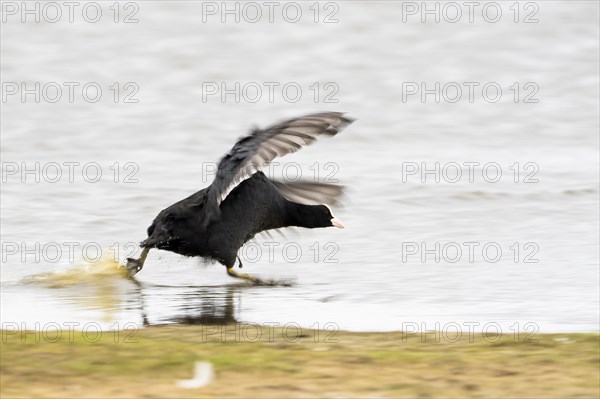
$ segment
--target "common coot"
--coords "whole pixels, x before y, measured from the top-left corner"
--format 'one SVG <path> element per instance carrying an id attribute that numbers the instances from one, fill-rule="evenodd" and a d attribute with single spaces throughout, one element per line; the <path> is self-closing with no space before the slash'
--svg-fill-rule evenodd
<path id="1" fill-rule="evenodd" d="M 248 135 L 238 140 L 229 153 L 220 160 L 214 181 L 210 186 L 168 207 L 160 212 L 147 230 L 148 238 L 141 242 L 142 252 L 139 259 L 129 259 L 125 267 L 131 276 L 140 271 L 151 248 L 170 251 L 187 256 L 196 256 L 218 261 L 226 267 L 227 273 L 231 276 L 259 282 L 257 278 L 234 271 L 238 250 L 259 232 L 293 226 L 309 228 L 335 227 L 343 228 L 342 223 L 332 215 L 330 205 L 336 204 L 344 189 L 340 185 L 307 181 L 283 182 L 269 179 L 260 169 L 276 158 L 299 150 L 302 146 L 311 144 L 319 135 L 334 136 L 354 121 L 338 112 L 325 112 L 290 119 L 265 129 L 255 129 Z"/>

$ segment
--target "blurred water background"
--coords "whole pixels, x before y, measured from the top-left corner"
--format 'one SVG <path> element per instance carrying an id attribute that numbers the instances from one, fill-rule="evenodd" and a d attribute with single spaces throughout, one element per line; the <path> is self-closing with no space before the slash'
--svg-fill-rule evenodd
<path id="1" fill-rule="evenodd" d="M 21 22 L 18 16 L 3 14 L 0 68 L 3 82 L 79 82 L 73 104 L 66 100 L 67 90 L 56 104 L 18 95 L 2 98 L 1 317 L 3 323 L 23 323 L 33 329 L 37 323 L 96 322 L 102 325 L 206 322 L 296 323 L 307 327 L 334 322 L 341 329 L 379 331 L 406 328 L 406 323 L 456 323 L 466 331 L 466 323 L 496 323 L 505 331 L 530 323 L 541 331 L 599 331 L 599 61 L 598 1 L 536 1 L 537 10 L 520 3 L 519 23 L 506 2 L 496 24 L 484 20 L 479 7 L 471 24 L 465 14 L 459 22 L 424 22 L 403 1 L 319 3 L 319 22 L 315 23 L 313 3 L 302 3 L 303 16 L 296 24 L 286 21 L 276 9 L 271 24 L 266 15 L 256 23 L 229 18 L 225 24 L 203 2 L 167 1 L 135 2 L 136 7 L 120 9 L 119 23 L 114 22 L 109 2 L 102 2 L 103 19 L 89 24 L 76 13 L 74 22 Z M 282 178 L 284 164 L 293 177 L 299 167 L 304 178 L 333 178 L 348 186 L 345 204 L 336 214 L 346 224 L 346 230 L 326 229 L 260 239 L 243 251 L 244 272 L 277 279 L 294 279 L 294 287 L 246 287 L 228 277 L 223 267 L 153 250 L 137 282 L 106 276 L 77 283 L 40 284 L 32 276 L 64 272 L 77 266 L 85 243 L 98 243 L 104 249 L 117 246 L 119 260 L 131 254 L 129 245 L 145 238 L 145 229 L 160 210 L 210 183 L 210 168 L 253 125 L 264 126 L 283 118 L 317 111 L 344 111 L 358 121 L 338 136 L 282 159 L 271 175 Z M 12 166 L 96 162 L 102 169 L 102 179 L 94 184 L 81 178 L 81 165 L 70 183 L 63 167 L 63 177 L 56 184 L 12 173 Z M 431 94 L 422 100 L 405 92 L 425 82 L 430 90 L 438 83 L 459 82 L 464 96 L 455 103 L 446 101 L 450 92 L 437 103 Z M 256 103 L 250 90 L 238 101 L 206 93 L 226 81 L 229 88 L 255 81 L 265 90 Z M 55 263 L 20 250 L 57 242 L 64 255 Z M 454 263 L 452 244 L 438 263 L 433 255 L 409 254 L 424 243 L 425 250 L 455 242 L 464 252 Z M 421 168 L 459 164 L 463 178 L 452 184 L 455 169 L 447 168 L 439 183 Z M 101 85 L 104 93 L 98 103 L 83 101 L 80 89 L 87 81 Z M 496 103 L 484 99 L 480 88 L 491 81 L 502 87 L 502 97 Z M 482 177 L 482 166 L 491 163 L 501 166 L 502 178 L 493 184 Z M 280 87 L 292 81 L 303 89 L 297 103 L 283 97 Z M 497 260 L 483 257 L 482 246 L 492 242 L 503 254 Z M 78 242 L 74 262 L 67 258 L 65 243 Z M 464 82 L 479 82 L 471 103 Z M 270 102 L 264 82 L 276 82 L 275 97 Z M 477 242 L 472 261 L 464 243 Z M 110 88 L 117 81 L 120 91 L 117 104 Z M 520 99 L 514 102 L 514 82 L 520 83 Z M 477 162 L 472 183 L 467 162 Z M 534 10 L 537 23 L 522 23 Z M 121 23 L 130 13 L 138 23 Z M 139 102 L 123 103 L 126 93 Z M 539 102 L 523 102 L 527 93 Z M 111 165 L 118 163 L 118 183 Z M 323 23 L 326 16 L 338 22 Z"/>

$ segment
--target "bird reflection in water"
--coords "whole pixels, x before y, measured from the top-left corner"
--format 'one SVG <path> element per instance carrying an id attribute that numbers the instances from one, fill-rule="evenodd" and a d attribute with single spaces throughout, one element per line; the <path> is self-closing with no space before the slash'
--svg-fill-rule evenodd
<path id="1" fill-rule="evenodd" d="M 140 312 L 143 326 L 167 324 L 200 325 L 235 324 L 239 322 L 236 318 L 236 305 L 240 300 L 240 294 L 247 287 L 236 285 L 197 287 L 184 286 L 180 287 L 156 285 L 146 285 L 132 278 L 135 288 L 132 294 L 137 298 L 130 308 L 134 308 Z M 152 291 L 151 295 L 161 297 L 161 305 L 158 314 L 152 314 L 152 308 L 146 304 L 146 295 L 150 295 L 147 291 Z"/>

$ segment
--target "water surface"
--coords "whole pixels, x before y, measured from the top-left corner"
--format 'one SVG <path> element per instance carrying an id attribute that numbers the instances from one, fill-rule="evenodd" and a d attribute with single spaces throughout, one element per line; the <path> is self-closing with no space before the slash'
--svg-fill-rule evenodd
<path id="1" fill-rule="evenodd" d="M 293 323 L 308 327 L 330 323 L 347 330 L 395 330 L 412 323 L 440 324 L 497 323 L 504 331 L 533 322 L 541 331 L 598 331 L 599 319 L 598 2 L 539 2 L 539 24 L 516 24 L 508 18 L 496 23 L 421 23 L 416 18 L 402 24 L 402 2 L 340 2 L 339 23 L 323 24 L 304 19 L 295 25 L 279 20 L 274 23 L 202 23 L 200 2 L 156 2 L 140 3 L 138 24 L 93 23 L 2 23 L 2 82 L 98 82 L 106 91 L 100 102 L 3 101 L 1 155 L 3 163 L 96 162 L 103 168 L 102 180 L 89 184 L 81 176 L 52 183 L 10 176 L 2 185 L 2 242 L 32 247 L 52 243 L 80 243 L 73 263 L 64 255 L 55 263 L 3 249 L 1 272 L 1 321 L 32 326 L 52 323 L 147 324 L 232 322 Z M 254 124 L 264 126 L 284 117 L 325 110 L 347 111 L 358 121 L 338 136 L 283 159 L 271 175 L 281 177 L 284 164 L 299 165 L 305 179 L 330 174 L 348 187 L 345 205 L 336 215 L 346 223 L 346 230 L 327 229 L 258 240 L 244 251 L 244 271 L 268 278 L 294 279 L 293 287 L 248 287 L 229 278 L 220 264 L 209 265 L 169 253 L 153 251 L 136 283 L 115 276 L 54 285 L 43 284 L 30 277 L 81 268 L 82 246 L 93 241 L 105 250 L 117 243 L 120 261 L 128 255 L 127 243 L 139 242 L 158 211 L 209 183 L 208 169 Z M 478 93 L 474 102 L 402 100 L 403 82 L 482 82 L 498 82 L 505 95 L 496 103 L 484 101 Z M 298 103 L 264 97 L 256 103 L 211 97 L 203 101 L 203 82 L 297 82 L 305 91 Z M 406 254 L 407 246 L 414 242 L 429 249 L 455 242 L 463 251 L 470 242 L 479 243 L 472 262 L 465 253 L 457 262 Z M 463 178 L 456 183 L 403 173 L 409 163 L 430 165 L 459 163 Z M 114 103 L 109 87 L 114 83 L 136 82 L 138 103 Z M 509 88 L 514 82 L 538 84 L 537 103 L 514 102 Z M 316 82 L 337 84 L 336 103 L 316 102 L 309 87 Z M 492 184 L 481 177 L 483 165 L 494 162 L 502 168 L 502 180 Z M 494 262 L 485 259 L 480 249 L 489 242 L 502 248 L 502 256 Z M 526 163 L 536 164 L 535 183 L 524 183 Z M 469 183 L 467 162 L 478 162 L 474 181 Z M 517 162 L 521 171 L 516 184 L 510 167 Z M 123 182 L 133 169 L 138 183 Z M 111 164 L 121 171 L 116 183 Z M 297 260 L 292 250 L 302 250 Z"/>

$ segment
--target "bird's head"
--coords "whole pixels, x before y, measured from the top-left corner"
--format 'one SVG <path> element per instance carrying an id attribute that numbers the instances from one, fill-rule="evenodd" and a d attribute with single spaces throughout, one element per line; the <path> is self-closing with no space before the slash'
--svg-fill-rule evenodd
<path id="1" fill-rule="evenodd" d="M 333 214 L 331 209 L 328 205 L 324 204 L 323 205 L 327 211 L 327 216 L 329 219 L 330 225 L 337 228 L 344 229 L 345 227 L 341 221 L 336 217 Z"/>
<path id="2" fill-rule="evenodd" d="M 315 207 L 315 210 L 310 217 L 312 224 L 316 227 L 335 227 L 339 228 L 344 229 L 344 225 L 342 223 L 338 218 L 334 216 L 331 209 L 329 205 L 324 204 Z"/>

